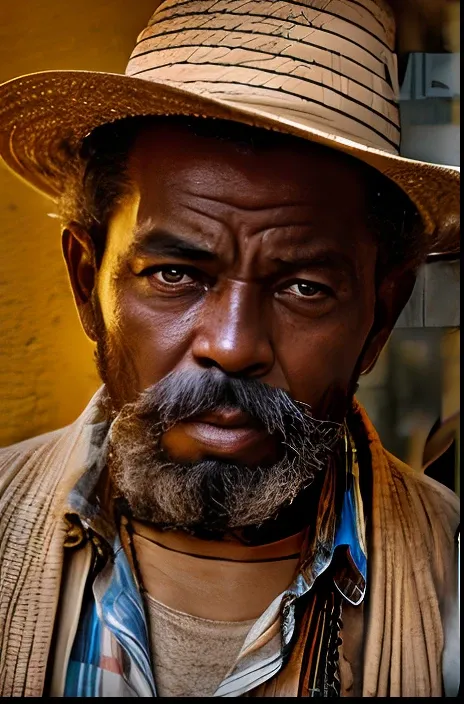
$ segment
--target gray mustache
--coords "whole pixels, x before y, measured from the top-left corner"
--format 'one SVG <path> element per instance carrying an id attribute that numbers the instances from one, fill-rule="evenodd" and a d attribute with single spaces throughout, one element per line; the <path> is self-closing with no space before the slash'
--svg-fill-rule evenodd
<path id="1" fill-rule="evenodd" d="M 152 433 L 156 427 L 164 433 L 177 423 L 202 413 L 218 411 L 225 409 L 238 409 L 263 425 L 269 434 L 277 433 L 282 436 L 283 442 L 296 451 L 296 447 L 332 448 L 343 433 L 343 426 L 332 421 L 318 420 L 313 417 L 310 406 L 292 399 L 286 391 L 271 386 L 255 379 L 249 379 L 229 377 L 216 370 L 203 370 L 198 372 L 173 372 L 141 393 L 135 402 L 124 407 L 118 416 L 119 420 L 137 420 L 148 424 Z"/>

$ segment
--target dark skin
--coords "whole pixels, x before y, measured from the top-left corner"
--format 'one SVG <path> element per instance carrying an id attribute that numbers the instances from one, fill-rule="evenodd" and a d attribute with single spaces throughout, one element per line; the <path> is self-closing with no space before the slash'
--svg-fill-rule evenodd
<path id="1" fill-rule="evenodd" d="M 108 370 L 109 389 L 116 409 L 173 370 L 211 369 L 215 373 L 252 377 L 287 391 L 292 397 L 310 405 L 317 417 L 342 415 L 337 399 L 348 399 L 358 374 L 374 364 L 411 292 L 414 281 L 412 274 L 392 272 L 377 286 L 375 278 L 378 244 L 367 222 L 364 175 L 336 152 L 321 151 L 309 143 L 256 151 L 238 150 L 233 144 L 190 134 L 185 128 L 164 125 L 139 134 L 129 159 L 133 191 L 112 215 L 102 265 L 97 269 L 90 235 L 71 223 L 63 232 L 63 248 L 76 303 L 86 335 L 96 342 L 95 294 L 99 300 L 104 324 L 114 355 Z M 176 460 L 189 461 L 209 455 L 249 463 L 272 461 L 278 448 L 267 438 L 241 443 L 238 432 L 214 431 L 214 425 L 203 433 L 183 422 L 164 435 L 163 445 Z"/>

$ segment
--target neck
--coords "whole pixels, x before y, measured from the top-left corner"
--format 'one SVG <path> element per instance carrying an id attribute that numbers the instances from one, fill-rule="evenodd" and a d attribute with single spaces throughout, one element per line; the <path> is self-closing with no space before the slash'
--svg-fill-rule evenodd
<path id="1" fill-rule="evenodd" d="M 124 547 L 133 557 L 143 588 L 151 597 L 171 608 L 197 617 L 220 621 L 243 621 L 258 618 L 273 600 L 291 584 L 297 570 L 305 535 L 305 531 L 273 543 L 250 547 L 232 538 L 218 541 L 211 540 L 207 541 L 180 531 L 162 531 L 149 524 L 133 520 L 127 522 L 127 529 L 120 530 Z"/>

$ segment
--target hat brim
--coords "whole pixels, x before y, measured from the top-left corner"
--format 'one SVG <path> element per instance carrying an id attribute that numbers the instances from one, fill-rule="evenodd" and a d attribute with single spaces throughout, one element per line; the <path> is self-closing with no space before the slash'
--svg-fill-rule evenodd
<path id="1" fill-rule="evenodd" d="M 460 178 L 459 168 L 434 164 L 405 158 L 287 119 L 269 106 L 247 105 L 234 101 L 202 95 L 161 82 L 149 81 L 124 75 L 82 71 L 45 71 L 13 79 L 0 86 L 0 158 L 14 173 L 43 194 L 56 200 L 63 191 L 71 153 L 77 152 L 80 142 L 96 127 L 122 118 L 146 115 L 183 115 L 224 119 L 285 133 L 325 145 L 351 155 L 370 165 L 396 183 L 418 208 L 430 239 L 430 251 L 459 252 Z"/>

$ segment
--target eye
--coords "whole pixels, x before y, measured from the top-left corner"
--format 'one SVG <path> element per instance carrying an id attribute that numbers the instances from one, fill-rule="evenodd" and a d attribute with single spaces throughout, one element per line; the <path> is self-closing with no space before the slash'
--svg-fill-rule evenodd
<path id="1" fill-rule="evenodd" d="M 189 276 L 186 273 L 182 268 L 176 267 L 165 267 L 151 272 L 151 277 L 165 284 L 171 285 L 182 284 L 188 284 L 193 282 L 193 279 Z"/>
<path id="2" fill-rule="evenodd" d="M 285 291 L 290 293 L 295 296 L 301 298 L 313 298 L 317 296 L 326 296 L 330 294 L 331 290 L 327 286 L 315 282 L 300 280 L 285 289 Z"/>
<path id="3" fill-rule="evenodd" d="M 137 276 L 141 277 L 145 277 L 153 284 L 158 284 L 165 287 L 165 288 L 181 286 L 189 286 L 195 283 L 196 278 L 193 272 L 185 267 L 173 265 L 159 265 L 149 267 L 141 271 Z"/>

